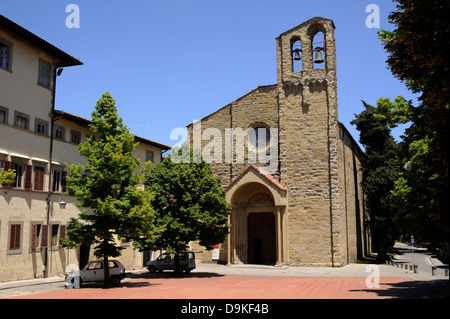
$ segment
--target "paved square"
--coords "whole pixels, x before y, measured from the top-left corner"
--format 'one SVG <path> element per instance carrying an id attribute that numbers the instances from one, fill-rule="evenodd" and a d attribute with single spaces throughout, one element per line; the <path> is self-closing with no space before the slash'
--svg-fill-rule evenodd
<path id="1" fill-rule="evenodd" d="M 377 299 L 394 298 L 409 299 L 438 297 L 444 293 L 446 288 L 448 293 L 448 280 L 419 281 L 402 276 L 386 276 L 380 277 L 379 288 L 366 288 L 366 277 L 330 276 L 272 276 L 205 273 L 193 273 L 187 276 L 176 277 L 169 273 L 165 274 L 148 274 L 142 273 L 139 278 L 126 279 L 119 287 L 106 289 L 102 289 L 100 284 L 87 284 L 81 289 L 62 289 L 49 292 L 26 295 L 17 297 L 21 299 Z"/>

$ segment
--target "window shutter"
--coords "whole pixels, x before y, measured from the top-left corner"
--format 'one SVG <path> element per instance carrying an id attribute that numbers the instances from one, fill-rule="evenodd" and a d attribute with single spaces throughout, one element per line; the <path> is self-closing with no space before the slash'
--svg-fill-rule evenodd
<path id="1" fill-rule="evenodd" d="M 34 169 L 35 178 L 34 179 L 34 190 L 38 190 L 42 191 L 44 188 L 44 169 L 43 167 L 35 166 Z"/>
<path id="2" fill-rule="evenodd" d="M 60 238 L 64 239 L 68 239 L 66 237 L 66 225 L 60 225 Z M 61 243 L 58 244 L 61 246 Z"/>
<path id="3" fill-rule="evenodd" d="M 41 247 L 44 248 L 48 247 L 48 225 L 42 225 L 41 238 Z"/>
<path id="4" fill-rule="evenodd" d="M 14 169 L 14 164 L 10 161 L 4 161 L 3 163 L 3 167 L 2 167 L 4 171 L 8 171 L 10 169 Z M 13 187 L 14 183 L 10 184 L 4 184 L 3 187 Z"/>
<path id="5" fill-rule="evenodd" d="M 61 192 L 65 193 L 67 190 L 67 180 L 66 182 L 67 173 L 66 171 L 62 171 L 61 180 Z"/>
<path id="6" fill-rule="evenodd" d="M 51 173 L 51 178 L 52 190 L 54 193 L 56 184 L 55 181 L 55 176 L 56 172 L 55 169 L 52 168 Z"/>
<path id="7" fill-rule="evenodd" d="M 39 225 L 35 224 L 32 224 L 31 237 L 31 249 L 36 249 L 37 247 L 37 226 Z"/>
<path id="8" fill-rule="evenodd" d="M 25 183 L 24 188 L 27 190 L 31 190 L 32 188 L 32 166 L 30 165 L 26 165 L 25 170 Z"/>
<path id="9" fill-rule="evenodd" d="M 20 245 L 21 225 L 19 224 L 13 224 L 15 225 L 11 225 L 10 234 L 10 250 L 18 250 L 20 249 Z"/>

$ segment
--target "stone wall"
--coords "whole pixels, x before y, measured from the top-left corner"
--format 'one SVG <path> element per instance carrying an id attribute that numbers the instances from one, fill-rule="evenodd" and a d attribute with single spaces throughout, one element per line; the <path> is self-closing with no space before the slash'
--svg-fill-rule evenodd
<path id="1" fill-rule="evenodd" d="M 364 236 L 364 217 L 363 192 L 361 184 L 362 177 L 360 157 L 363 153 L 353 138 L 344 126 L 340 123 L 339 156 L 339 190 L 342 214 L 343 218 L 341 219 L 342 239 L 341 253 L 343 260 L 347 263 L 357 260 L 361 260 L 365 256 L 367 256 L 369 252 L 365 244 L 366 239 Z"/>

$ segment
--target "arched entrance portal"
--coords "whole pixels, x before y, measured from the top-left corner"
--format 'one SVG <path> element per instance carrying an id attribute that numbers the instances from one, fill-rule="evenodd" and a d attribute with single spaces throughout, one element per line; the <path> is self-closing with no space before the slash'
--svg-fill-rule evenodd
<path id="1" fill-rule="evenodd" d="M 231 231 L 227 243 L 227 262 L 237 264 L 241 263 L 262 264 L 283 264 L 286 250 L 285 229 L 286 229 L 284 216 L 286 204 L 286 189 L 258 167 L 251 166 L 227 187 L 227 198 L 232 205 L 232 212 L 230 217 Z"/>

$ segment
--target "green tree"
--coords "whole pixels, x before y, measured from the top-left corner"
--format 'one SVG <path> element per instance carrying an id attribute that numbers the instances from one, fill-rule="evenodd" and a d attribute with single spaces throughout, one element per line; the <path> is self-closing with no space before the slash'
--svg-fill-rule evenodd
<path id="1" fill-rule="evenodd" d="M 418 177 L 425 173 L 425 177 L 420 179 L 421 183 L 408 184 L 411 189 L 410 194 L 420 194 L 425 191 L 432 206 L 419 208 L 429 210 L 427 214 L 433 217 L 431 223 L 438 224 L 440 229 L 433 227 L 440 235 L 441 240 L 448 240 L 449 230 L 449 155 L 448 151 L 449 139 L 449 67 L 450 45 L 448 12 L 450 4 L 448 0 L 398 0 L 397 10 L 389 14 L 389 21 L 396 26 L 394 31 L 381 31 L 379 35 L 388 54 L 387 62 L 394 76 L 405 82 L 409 89 L 416 93 L 420 94 L 419 100 L 421 104 L 412 119 L 413 129 L 408 133 L 406 145 L 412 146 L 409 158 L 414 159 L 409 168 L 407 180 L 411 181 L 414 176 Z M 398 185 L 407 185 L 403 179 Z"/>
<path id="2" fill-rule="evenodd" d="M 369 217 L 368 224 L 372 237 L 373 247 L 378 253 L 377 262 L 383 262 L 387 257 L 387 253 L 393 246 L 397 233 L 394 222 L 395 210 L 391 201 L 391 191 L 397 178 L 399 170 L 399 164 L 397 158 L 397 148 L 396 143 L 391 134 L 391 130 L 388 125 L 387 121 L 376 117 L 378 109 L 364 102 L 365 109 L 351 122 L 360 132 L 360 142 L 365 148 L 365 152 L 361 160 L 362 172 L 362 184 L 365 196 L 365 204 Z"/>
<path id="3" fill-rule="evenodd" d="M 131 154 L 137 146 L 134 141 L 134 137 L 123 124 L 121 119 L 118 115 L 114 100 L 109 93 L 105 93 L 97 103 L 93 113 L 90 128 L 93 134 L 84 143 L 79 145 L 79 154 L 87 159 L 87 165 L 74 163 L 68 166 L 69 172 L 67 179 L 67 184 L 70 195 L 77 197 L 77 205 L 83 209 L 78 218 L 72 218 L 67 231 L 70 239 L 63 241 L 64 246 L 71 247 L 78 243 L 94 244 L 95 256 L 104 260 L 104 264 L 108 266 L 108 257 L 117 257 L 121 255 L 122 247 L 116 243 L 116 237 L 122 240 L 139 242 L 155 240 L 159 231 L 154 227 L 154 211 L 151 206 L 152 194 L 148 191 L 138 186 L 143 184 L 144 175 L 135 173 L 140 165 L 140 160 Z M 104 287 L 109 286 L 109 268 L 105 267 Z"/>
<path id="4" fill-rule="evenodd" d="M 404 235 L 414 234 L 419 241 L 426 242 L 436 246 L 444 240 L 441 223 L 436 223 L 433 214 L 434 198 L 433 193 L 428 186 L 433 184 L 436 175 L 426 168 L 432 160 L 430 151 L 432 142 L 428 129 L 420 125 L 426 116 L 426 111 L 424 106 L 413 107 L 411 101 L 407 101 L 399 95 L 393 102 L 386 98 L 382 98 L 377 101 L 377 112 L 376 117 L 381 120 L 386 120 L 389 126 L 393 128 L 400 124 L 411 124 L 406 130 L 399 144 L 398 158 L 401 164 L 401 171 L 392 191 L 392 199 L 397 212 L 395 219 L 399 231 Z"/>
<path id="5" fill-rule="evenodd" d="M 183 161 L 173 160 L 171 155 L 153 168 L 145 181 L 146 188 L 156 195 L 151 203 L 155 210 L 159 225 L 166 228 L 159 238 L 153 245 L 153 249 L 161 249 L 175 253 L 175 271 L 180 272 L 178 253 L 186 249 L 190 241 L 198 241 L 209 250 L 214 245 L 224 241 L 229 230 L 226 224 L 227 218 L 231 211 L 231 207 L 225 198 L 225 191 L 222 186 L 220 177 L 215 177 L 208 163 L 185 148 L 183 153 L 180 149 L 173 149 L 171 153 L 180 156 L 176 158 L 184 158 Z"/>

